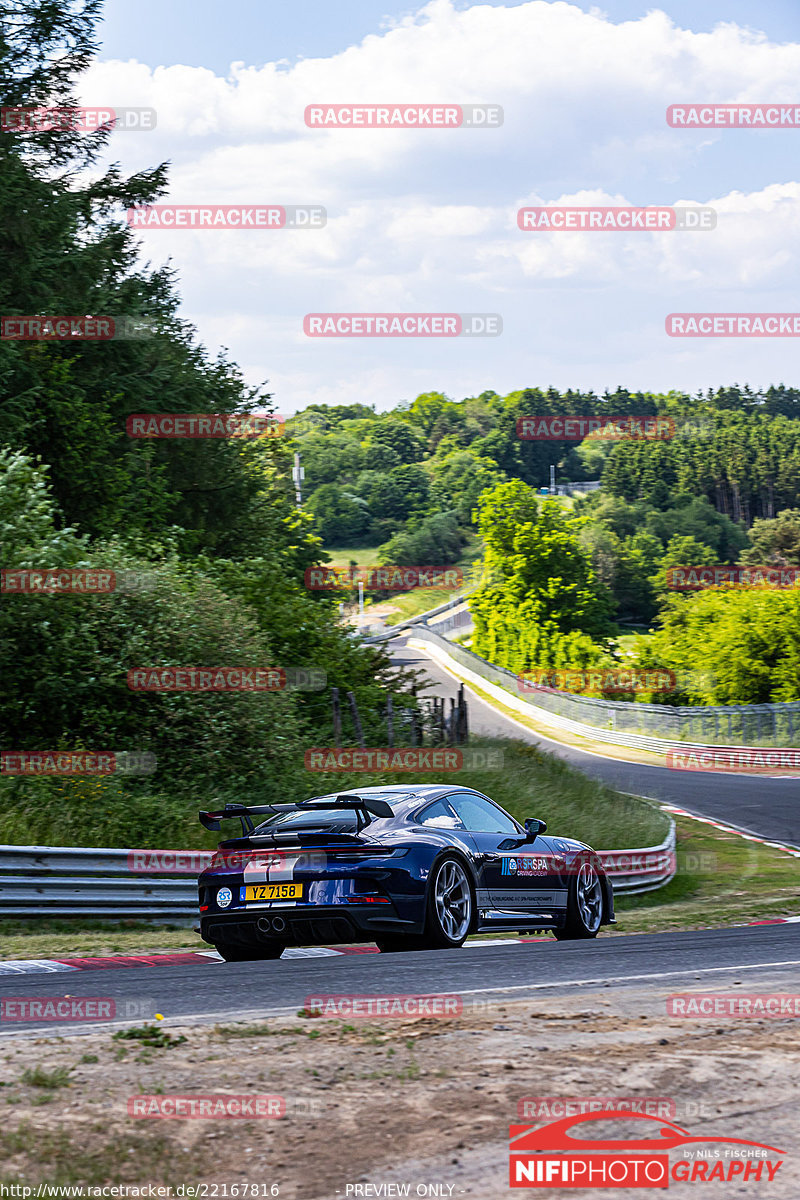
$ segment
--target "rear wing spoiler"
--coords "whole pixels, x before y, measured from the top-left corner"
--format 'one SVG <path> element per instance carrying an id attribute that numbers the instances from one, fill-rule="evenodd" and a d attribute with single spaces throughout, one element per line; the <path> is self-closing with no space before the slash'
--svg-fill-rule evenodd
<path id="1" fill-rule="evenodd" d="M 204 827 L 211 831 L 219 831 L 223 820 L 236 819 L 241 820 L 242 836 L 249 836 L 255 828 L 251 815 L 262 815 L 293 811 L 312 811 L 316 807 L 328 809 L 333 808 L 353 809 L 363 817 L 362 828 L 370 822 L 371 817 L 393 817 L 393 811 L 387 802 L 373 797 L 365 797 L 343 793 L 332 800 L 317 801 L 315 800 L 296 803 L 247 806 L 237 803 L 227 803 L 222 810 L 199 812 L 199 820 Z"/>

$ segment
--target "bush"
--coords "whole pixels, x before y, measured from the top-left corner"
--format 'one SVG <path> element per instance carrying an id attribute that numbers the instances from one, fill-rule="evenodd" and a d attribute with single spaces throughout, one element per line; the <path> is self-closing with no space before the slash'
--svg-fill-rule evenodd
<path id="1" fill-rule="evenodd" d="M 405 530 L 398 533 L 378 549 L 379 562 L 400 565 L 448 565 L 458 561 L 466 539 L 453 512 L 436 514 L 421 521 L 416 529 Z"/>

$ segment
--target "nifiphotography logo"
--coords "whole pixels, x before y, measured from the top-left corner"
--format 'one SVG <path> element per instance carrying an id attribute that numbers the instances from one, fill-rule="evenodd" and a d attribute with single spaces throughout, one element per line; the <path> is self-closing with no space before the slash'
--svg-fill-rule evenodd
<path id="1" fill-rule="evenodd" d="M 751 1184 L 755 1193 L 774 1180 L 786 1152 L 754 1141 L 709 1135 L 695 1136 L 675 1123 L 640 1113 L 621 1110 L 576 1114 L 542 1126 L 510 1125 L 510 1186 L 548 1188 L 668 1188 L 671 1182 L 720 1182 Z M 587 1122 L 607 1121 L 644 1122 L 641 1138 L 607 1140 L 572 1134 L 572 1127 Z M 678 1152 L 671 1163 L 669 1151 Z"/>

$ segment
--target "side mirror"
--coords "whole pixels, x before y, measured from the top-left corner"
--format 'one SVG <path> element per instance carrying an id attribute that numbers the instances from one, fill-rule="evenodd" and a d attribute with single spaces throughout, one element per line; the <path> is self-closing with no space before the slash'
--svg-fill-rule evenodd
<path id="1" fill-rule="evenodd" d="M 535 818 L 526 818 L 524 824 L 526 835 L 526 841 L 533 842 L 539 834 L 545 833 L 547 826 L 545 821 Z"/>

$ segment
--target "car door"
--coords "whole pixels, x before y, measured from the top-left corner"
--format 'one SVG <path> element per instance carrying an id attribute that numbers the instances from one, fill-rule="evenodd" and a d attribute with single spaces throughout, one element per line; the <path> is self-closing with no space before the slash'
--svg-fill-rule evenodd
<path id="1" fill-rule="evenodd" d="M 492 801 L 475 793 L 457 792 L 448 795 L 447 800 L 460 819 L 476 847 L 479 857 L 483 886 L 477 900 L 479 909 L 489 908 L 513 913 L 527 911 L 540 914 L 562 909 L 566 903 L 566 892 L 561 873 L 562 859 L 553 855 L 549 843 L 525 843 L 509 849 L 508 843 L 521 842 L 524 835 L 514 821 Z"/>

